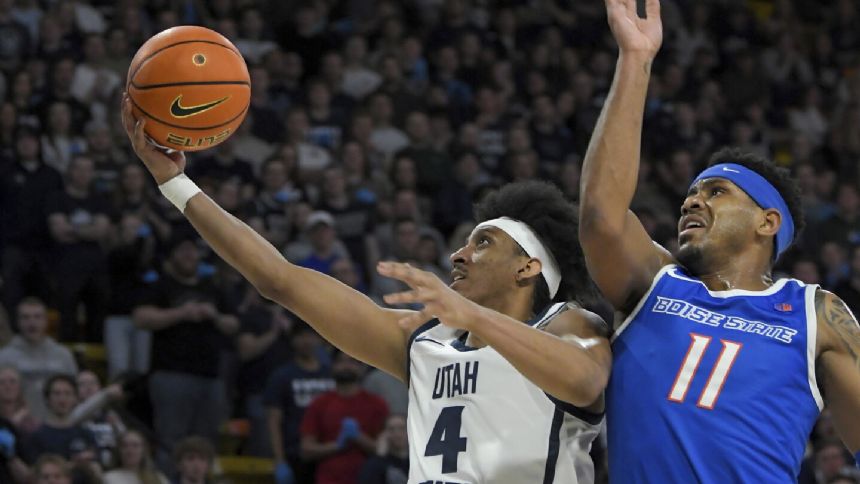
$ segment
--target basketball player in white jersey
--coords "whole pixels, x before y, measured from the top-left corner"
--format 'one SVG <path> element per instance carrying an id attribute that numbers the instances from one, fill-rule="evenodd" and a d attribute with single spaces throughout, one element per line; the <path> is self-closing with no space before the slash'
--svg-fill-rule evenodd
<path id="1" fill-rule="evenodd" d="M 410 483 L 482 483 L 505 484 L 546 483 L 590 483 L 594 477 L 588 451 L 603 419 L 603 390 L 607 382 L 611 363 L 606 324 L 573 301 L 591 290 L 577 238 L 576 211 L 553 186 L 536 182 L 510 185 L 490 196 L 477 210 L 481 224 L 472 232 L 465 246 L 452 255 L 454 282 L 449 287 L 430 274 L 400 263 L 380 263 L 379 273 L 405 281 L 412 290 L 387 296 L 388 303 L 421 302 L 425 308 L 419 312 L 387 309 L 329 276 L 291 264 L 261 236 L 219 207 L 182 173 L 186 161 L 181 153 L 164 154 L 145 140 L 143 121 L 135 122 L 127 96 L 123 104 L 123 121 L 135 151 L 156 180 L 162 193 L 180 210 L 215 251 L 240 272 L 265 296 L 292 311 L 338 348 L 368 364 L 381 369 L 411 385 L 408 424 L 410 447 Z"/>

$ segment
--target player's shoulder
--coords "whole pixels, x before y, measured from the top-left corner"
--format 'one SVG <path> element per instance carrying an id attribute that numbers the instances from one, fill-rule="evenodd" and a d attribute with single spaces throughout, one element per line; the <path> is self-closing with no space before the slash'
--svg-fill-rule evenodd
<path id="1" fill-rule="evenodd" d="M 595 313 L 584 308 L 573 302 L 566 302 L 562 309 L 545 325 L 544 330 L 557 336 L 601 337 L 608 338 L 611 332 L 610 327 L 602 317 Z"/>
<path id="2" fill-rule="evenodd" d="M 840 347 L 844 344 L 855 345 L 860 349 L 860 327 L 856 318 L 845 302 L 834 293 L 817 287 L 815 294 L 815 312 L 821 349 L 826 349 L 836 347 Z"/>

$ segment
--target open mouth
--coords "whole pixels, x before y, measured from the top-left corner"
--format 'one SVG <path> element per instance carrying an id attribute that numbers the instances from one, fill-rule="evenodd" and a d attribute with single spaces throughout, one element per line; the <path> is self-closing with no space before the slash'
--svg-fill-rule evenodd
<path id="1" fill-rule="evenodd" d="M 683 220 L 679 228 L 679 236 L 692 232 L 699 229 L 704 229 L 706 226 L 704 220 L 699 217 L 695 216 L 690 216 Z"/>

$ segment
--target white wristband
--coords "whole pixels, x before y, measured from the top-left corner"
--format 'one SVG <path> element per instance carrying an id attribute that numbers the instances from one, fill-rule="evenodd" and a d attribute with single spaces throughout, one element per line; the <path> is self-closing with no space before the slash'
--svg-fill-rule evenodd
<path id="1" fill-rule="evenodd" d="M 196 184 L 183 173 L 182 173 L 162 184 L 158 188 L 164 196 L 177 208 L 184 213 L 188 201 L 201 190 Z"/>

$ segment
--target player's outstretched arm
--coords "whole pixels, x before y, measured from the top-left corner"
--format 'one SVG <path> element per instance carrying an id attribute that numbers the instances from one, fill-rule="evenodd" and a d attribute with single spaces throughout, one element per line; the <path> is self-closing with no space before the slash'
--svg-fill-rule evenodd
<path id="1" fill-rule="evenodd" d="M 360 293 L 332 278 L 318 272 L 290 264 L 271 244 L 245 224 L 225 211 L 202 192 L 189 199 L 184 211 L 185 216 L 216 253 L 248 279 L 262 295 L 284 306 L 310 325 L 332 344 L 358 359 L 383 370 L 402 380 L 406 379 L 406 345 L 409 331 L 396 324 L 405 312 L 382 308 Z M 144 163 L 159 186 L 181 174 L 185 164 L 183 153 L 165 154 L 146 141 L 142 121 L 135 122 L 127 96 L 123 102 L 123 122 L 136 154 Z"/>
<path id="2" fill-rule="evenodd" d="M 386 295 L 385 300 L 390 304 L 421 303 L 425 308 L 404 317 L 400 324 L 410 328 L 436 317 L 443 324 L 468 331 L 492 347 L 505 358 L 522 374 L 545 392 L 558 399 L 580 407 L 594 408 L 594 404 L 601 404 L 600 399 L 608 381 L 612 360 L 608 337 L 608 327 L 599 316 L 579 308 L 572 308 L 560 314 L 543 330 L 536 329 L 501 313 L 474 303 L 447 286 L 434 274 L 400 263 L 382 262 L 377 266 L 380 274 L 400 280 L 410 287 L 409 291 Z"/>
<path id="3" fill-rule="evenodd" d="M 823 290 L 818 290 L 815 299 L 815 306 L 818 323 L 817 356 L 816 365 L 820 378 L 818 382 L 827 406 L 830 410 L 834 421 L 834 426 L 846 445 L 856 456 L 860 451 L 860 374 L 860 325 L 845 303 L 835 295 Z"/>
<path id="4" fill-rule="evenodd" d="M 637 184 L 643 116 L 652 62 L 663 40 L 659 0 L 646 0 L 647 18 L 639 18 L 636 9 L 636 0 L 605 0 L 609 23 L 620 50 L 612 85 L 590 141 L 582 168 L 579 235 L 590 274 L 603 293 L 616 309 L 628 311 L 644 293 L 661 267 L 672 260 L 667 252 L 654 244 L 639 221 L 629 209 Z"/>

